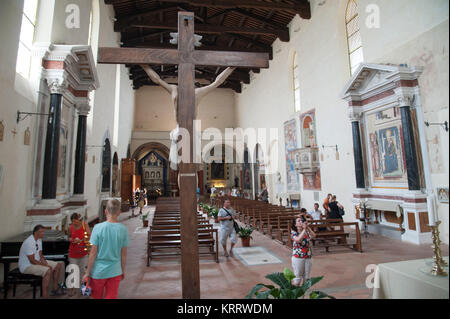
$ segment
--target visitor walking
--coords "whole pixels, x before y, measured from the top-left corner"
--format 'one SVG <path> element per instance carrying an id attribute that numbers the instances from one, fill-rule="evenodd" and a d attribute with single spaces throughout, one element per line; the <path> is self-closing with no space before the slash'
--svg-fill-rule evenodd
<path id="1" fill-rule="evenodd" d="M 87 268 L 85 276 L 83 278 L 83 282 L 89 282 L 92 289 L 92 293 L 91 297 L 94 299 L 117 299 L 120 282 L 125 278 L 125 271 L 127 251 L 127 247 L 129 244 L 129 235 L 126 227 L 117 221 L 120 214 L 120 202 L 117 200 L 109 200 L 107 204 L 106 211 L 107 221 L 96 225 L 93 230 L 90 241 L 92 245 Z"/>

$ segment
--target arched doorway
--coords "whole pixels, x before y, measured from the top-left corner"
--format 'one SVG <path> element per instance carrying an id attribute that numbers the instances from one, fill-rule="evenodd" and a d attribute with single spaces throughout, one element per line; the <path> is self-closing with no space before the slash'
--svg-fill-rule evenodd
<path id="1" fill-rule="evenodd" d="M 101 191 L 104 192 L 110 192 L 111 188 L 111 148 L 109 139 L 106 139 L 104 143 L 102 157 L 102 182 Z"/>
<path id="2" fill-rule="evenodd" d="M 142 145 L 135 150 L 132 156 L 136 161 L 136 169 L 141 178 L 141 188 L 147 188 L 148 195 L 150 200 L 154 200 L 158 197 L 163 196 L 171 196 L 173 190 L 178 190 L 177 181 L 177 171 L 171 171 L 169 163 L 169 156 L 170 152 L 169 148 L 162 144 L 157 142 L 151 142 Z"/>

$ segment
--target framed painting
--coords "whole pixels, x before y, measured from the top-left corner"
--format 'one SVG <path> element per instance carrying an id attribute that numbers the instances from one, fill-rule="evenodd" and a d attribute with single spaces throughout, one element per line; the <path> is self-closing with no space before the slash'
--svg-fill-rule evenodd
<path id="1" fill-rule="evenodd" d="M 449 188 L 437 188 L 437 199 L 439 203 L 449 203 Z"/>
<path id="2" fill-rule="evenodd" d="M 287 192 L 297 192 L 300 190 L 299 181 L 299 176 L 298 172 L 294 168 L 295 159 L 294 152 L 297 148 L 297 124 L 295 119 L 289 121 L 284 124 L 285 149 L 286 155 L 286 164 L 287 186 Z"/>
<path id="3" fill-rule="evenodd" d="M 381 110 L 366 115 L 366 121 L 367 127 L 366 134 L 367 156 L 367 162 L 370 168 L 371 182 L 372 186 L 378 186 L 397 184 L 395 185 L 407 187 L 407 181 L 406 160 L 404 150 L 401 120 L 401 116 L 397 107 Z"/>

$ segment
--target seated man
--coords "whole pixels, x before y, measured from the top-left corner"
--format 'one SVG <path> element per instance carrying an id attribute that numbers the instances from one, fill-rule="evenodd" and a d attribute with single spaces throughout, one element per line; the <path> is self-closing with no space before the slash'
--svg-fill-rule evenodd
<path id="1" fill-rule="evenodd" d="M 311 217 L 312 215 L 313 220 L 322 220 L 326 219 L 326 217 L 319 208 L 320 207 L 318 203 L 315 203 L 314 206 L 314 210 L 309 213 L 310 215 Z M 319 227 L 318 226 L 317 231 L 324 231 L 328 229 L 325 227 Z"/>
<path id="2" fill-rule="evenodd" d="M 59 275 L 62 274 L 61 269 L 62 267 L 60 263 L 45 259 L 42 252 L 42 239 L 44 236 L 45 228 L 41 225 L 36 225 L 33 230 L 33 234 L 28 237 L 23 243 L 20 249 L 19 256 L 19 269 L 21 273 L 33 275 L 42 277 L 42 298 L 48 298 L 48 287 L 53 274 L 53 289 L 51 292 L 52 296 L 65 294 L 63 290 L 63 283 L 58 284 Z"/>

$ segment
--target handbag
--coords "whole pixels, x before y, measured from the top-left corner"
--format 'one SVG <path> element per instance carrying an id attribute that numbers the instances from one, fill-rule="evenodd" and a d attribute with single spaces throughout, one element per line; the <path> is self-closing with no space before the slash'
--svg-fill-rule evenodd
<path id="1" fill-rule="evenodd" d="M 234 219 L 232 219 L 233 223 L 233 226 L 237 234 L 238 232 L 239 234 L 240 228 L 240 227 Z M 227 213 L 229 215 L 232 217 L 234 217 L 224 208 L 223 208 Z"/>
<path id="2" fill-rule="evenodd" d="M 340 216 L 344 216 L 345 214 L 345 210 L 339 207 L 338 206 L 338 211 L 340 215 Z"/>

